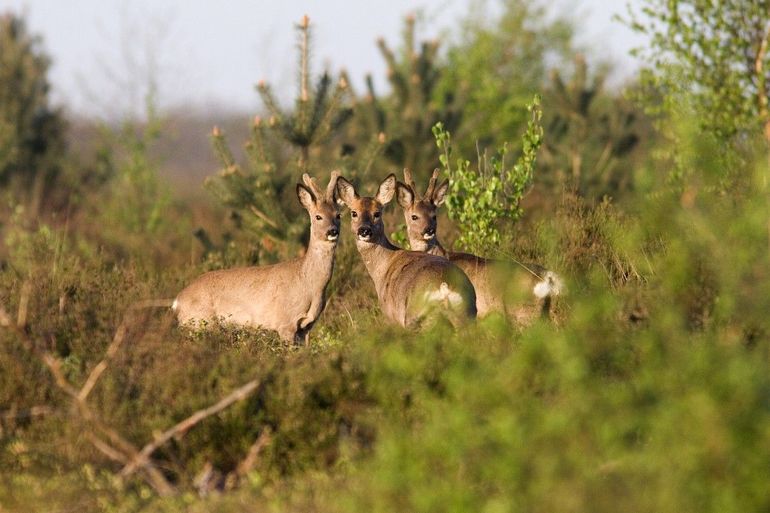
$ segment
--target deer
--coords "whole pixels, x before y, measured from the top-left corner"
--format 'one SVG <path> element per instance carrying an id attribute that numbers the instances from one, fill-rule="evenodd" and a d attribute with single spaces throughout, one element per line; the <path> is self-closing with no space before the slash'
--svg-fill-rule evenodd
<path id="1" fill-rule="evenodd" d="M 193 326 L 216 320 L 237 325 L 263 328 L 276 331 L 283 340 L 296 344 L 307 343 L 309 332 L 325 307 L 325 291 L 333 273 L 335 251 L 340 231 L 340 208 L 335 199 L 336 183 L 340 172 L 334 170 L 326 190 L 321 190 L 313 179 L 306 173 L 302 175 L 303 184 L 296 184 L 296 194 L 301 205 L 308 213 L 310 220 L 310 234 L 308 246 L 303 256 L 271 265 L 246 267 L 212 271 L 199 276 L 178 294 L 172 305 L 180 325 Z"/>
<path id="2" fill-rule="evenodd" d="M 375 197 L 360 197 L 351 183 L 342 176 L 337 181 L 337 196 L 342 203 L 349 208 L 351 217 L 351 229 L 356 239 L 356 247 L 374 284 L 380 307 L 386 318 L 404 328 L 416 328 L 437 314 L 442 315 L 456 327 L 476 317 L 476 302 L 473 286 L 463 271 L 444 258 L 429 254 L 404 250 L 392 244 L 386 236 L 382 215 L 384 206 L 392 200 L 395 194 L 397 181 L 394 174 L 390 174 L 379 186 Z"/>
<path id="3" fill-rule="evenodd" d="M 561 278 L 555 273 L 539 265 L 488 259 L 468 253 L 447 251 L 437 239 L 437 211 L 445 200 L 450 181 L 445 180 L 438 186 L 439 169 L 434 170 L 424 195 L 420 195 L 409 169 L 404 169 L 404 183 L 397 182 L 397 202 L 403 208 L 409 242 L 412 250 L 445 258 L 463 270 L 473 284 L 476 295 L 477 313 L 480 319 L 494 312 L 504 315 L 521 326 L 529 324 L 538 316 L 549 317 L 552 299 L 562 293 L 564 287 Z"/>

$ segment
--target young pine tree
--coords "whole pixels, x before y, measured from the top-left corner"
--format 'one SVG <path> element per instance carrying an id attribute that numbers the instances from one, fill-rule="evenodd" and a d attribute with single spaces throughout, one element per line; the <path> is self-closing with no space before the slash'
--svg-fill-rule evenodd
<path id="1" fill-rule="evenodd" d="M 408 16 L 405 21 L 401 48 L 397 51 L 392 50 L 383 39 L 377 40 L 378 47 L 387 65 L 387 76 L 392 92 L 383 98 L 377 96 L 371 75 L 366 77 L 367 93 L 361 98 L 356 98 L 357 125 L 364 135 L 383 133 L 385 140 L 384 156 L 393 164 L 413 170 L 417 177 L 427 178 L 427 174 L 436 164 L 434 140 L 431 130 L 436 123 L 441 122 L 446 130 L 454 131 L 461 119 L 462 103 L 459 96 L 450 94 L 439 95 L 437 87 L 444 68 L 438 53 L 439 45 L 437 41 L 423 41 L 417 50 L 414 16 Z"/>
<path id="2" fill-rule="evenodd" d="M 582 196 L 592 196 L 600 198 L 604 195 L 615 195 L 631 188 L 633 178 L 628 166 L 620 165 L 636 147 L 641 138 L 640 113 L 621 98 L 614 96 L 604 88 L 605 73 L 600 70 L 591 77 L 584 56 L 577 54 L 571 76 L 567 81 L 561 72 L 554 70 L 544 96 L 549 113 L 545 123 L 545 139 L 541 158 L 540 177 L 553 189 L 559 191 L 566 187 Z"/>
<path id="3" fill-rule="evenodd" d="M 292 253 L 301 243 L 307 225 L 305 217 L 298 215 L 299 209 L 295 201 L 288 199 L 303 172 L 326 174 L 335 158 L 332 144 L 328 144 L 350 117 L 353 111 L 345 104 L 349 86 L 343 76 L 334 83 L 329 73 L 323 73 L 312 88 L 311 83 L 310 56 L 310 20 L 305 16 L 297 27 L 299 38 L 299 56 L 298 91 L 293 110 L 286 110 L 280 106 L 269 85 L 262 81 L 256 86 L 268 114 L 267 121 L 257 116 L 252 126 L 250 139 L 246 145 L 247 164 L 245 168 L 237 163 L 222 132 L 215 127 L 212 134 L 214 148 L 223 168 L 217 175 L 208 179 L 206 185 L 224 205 L 231 210 L 241 229 L 258 239 L 257 253 L 260 259 L 269 255 Z"/>

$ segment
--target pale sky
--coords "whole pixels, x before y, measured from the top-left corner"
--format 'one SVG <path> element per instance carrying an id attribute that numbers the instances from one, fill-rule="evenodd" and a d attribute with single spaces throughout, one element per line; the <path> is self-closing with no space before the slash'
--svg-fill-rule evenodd
<path id="1" fill-rule="evenodd" d="M 399 44 L 404 15 L 421 9 L 427 21 L 418 32 L 419 39 L 436 37 L 444 30 L 453 30 L 472 4 L 469 0 L 315 0 L 227 0 L 215 3 L 209 0 L 0 0 L 0 12 L 25 13 L 30 32 L 43 36 L 43 48 L 54 59 L 50 74 L 54 101 L 82 114 L 112 117 L 141 113 L 149 76 L 157 80 L 157 97 L 161 108 L 179 107 L 199 110 L 213 105 L 256 113 L 261 106 L 253 84 L 264 78 L 286 99 L 294 93 L 297 53 L 294 26 L 305 13 L 310 16 L 314 32 L 314 71 L 346 69 L 359 88 L 367 71 L 373 73 L 380 90 L 385 90 L 384 64 L 374 41 L 382 36 L 393 46 Z M 612 60 L 628 75 L 637 67 L 627 53 L 631 47 L 641 44 L 640 38 L 610 18 L 625 9 L 626 0 L 556 0 L 554 9 L 575 14 L 578 20 L 578 43 L 588 47 L 592 55 Z"/>

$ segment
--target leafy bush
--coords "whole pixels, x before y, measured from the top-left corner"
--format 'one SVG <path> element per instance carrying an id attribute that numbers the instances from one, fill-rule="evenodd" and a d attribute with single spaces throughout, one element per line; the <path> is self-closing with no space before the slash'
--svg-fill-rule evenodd
<path id="1" fill-rule="evenodd" d="M 531 113 L 526 132 L 522 137 L 522 151 L 516 163 L 510 167 L 506 165 L 505 158 L 508 150 L 505 144 L 488 162 L 486 154 L 478 156 L 478 169 L 472 169 L 469 161 L 458 156 L 455 167 L 451 165 L 452 148 L 450 135 L 439 122 L 433 129 L 437 147 L 441 150 L 440 161 L 444 172 L 449 178 L 449 189 L 447 201 L 448 216 L 457 223 L 460 234 L 457 240 L 459 246 L 477 253 L 488 251 L 500 243 L 499 223 L 503 220 L 516 221 L 522 214 L 521 201 L 532 182 L 536 155 L 542 141 L 543 131 L 541 123 L 540 97 L 536 96 L 526 109 Z"/>

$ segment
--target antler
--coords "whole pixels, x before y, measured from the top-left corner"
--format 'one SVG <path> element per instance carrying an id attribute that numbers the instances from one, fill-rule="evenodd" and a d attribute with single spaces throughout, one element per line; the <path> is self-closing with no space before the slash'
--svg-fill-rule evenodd
<path id="1" fill-rule="evenodd" d="M 420 200 L 421 198 L 417 190 L 416 183 L 415 183 L 411 172 L 408 168 L 404 168 L 404 176 L 405 184 L 410 187 L 415 197 L 415 200 Z"/>
<path id="2" fill-rule="evenodd" d="M 318 186 L 314 178 L 309 176 L 306 172 L 302 175 L 302 179 L 305 185 L 310 189 L 317 200 L 323 199 L 323 192 Z"/>
<path id="3" fill-rule="evenodd" d="M 435 188 L 439 174 L 439 170 L 437 167 L 433 172 L 424 196 L 425 198 L 432 199 L 433 194 L 435 190 Z"/>
<path id="4" fill-rule="evenodd" d="M 326 199 L 331 202 L 334 202 L 334 199 L 336 190 L 336 186 L 337 180 L 341 174 L 339 170 L 333 170 L 331 173 L 330 180 L 327 186 L 326 193 Z"/>

